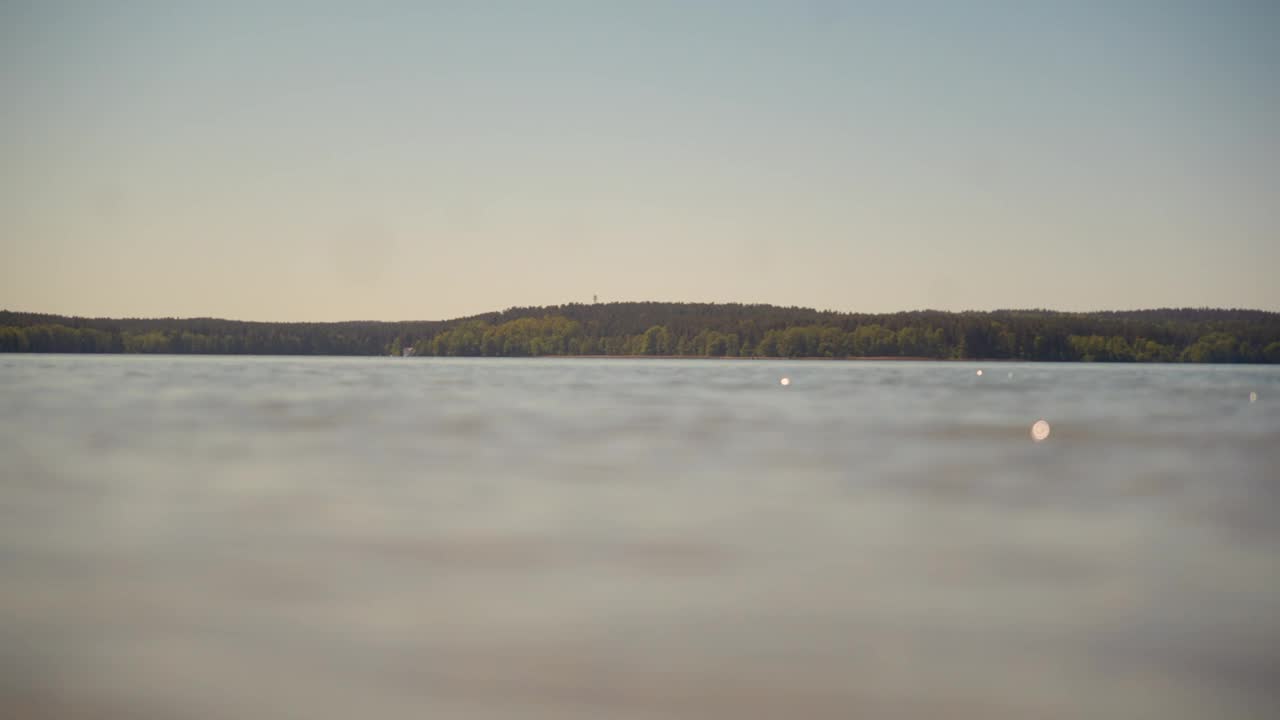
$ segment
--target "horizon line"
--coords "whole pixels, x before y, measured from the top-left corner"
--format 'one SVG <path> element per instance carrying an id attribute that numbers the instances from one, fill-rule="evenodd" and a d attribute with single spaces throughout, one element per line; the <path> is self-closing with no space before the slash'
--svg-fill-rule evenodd
<path id="1" fill-rule="evenodd" d="M 951 310 L 924 308 L 878 312 L 825 309 L 799 305 L 780 305 L 775 303 L 730 301 L 717 302 L 670 301 L 664 300 L 616 300 L 595 302 L 572 301 L 555 305 L 513 305 L 502 309 L 438 319 L 404 319 L 392 320 L 370 319 L 313 320 L 269 320 L 243 319 L 210 315 L 177 316 L 173 315 L 95 315 L 67 314 L 0 308 L 0 313 L 95 321 L 114 320 L 205 320 L 231 322 L 273 324 L 335 324 L 358 323 L 398 324 L 415 323 L 444 323 L 475 319 L 491 315 L 500 315 L 517 310 L 550 309 L 577 306 L 605 306 L 650 304 L 667 305 L 737 306 L 801 310 L 839 315 L 891 316 L 918 313 L 935 313 L 951 315 L 1009 313 L 1048 313 L 1064 315 L 1085 315 L 1156 312 L 1167 311 L 1205 311 L 1258 313 L 1270 315 L 1280 314 L 1280 310 L 1267 310 L 1259 308 L 1216 306 L 1169 306 L 1137 308 L 1077 310 L 1062 310 L 1040 307 L 1007 307 L 984 310 L 975 309 Z"/>

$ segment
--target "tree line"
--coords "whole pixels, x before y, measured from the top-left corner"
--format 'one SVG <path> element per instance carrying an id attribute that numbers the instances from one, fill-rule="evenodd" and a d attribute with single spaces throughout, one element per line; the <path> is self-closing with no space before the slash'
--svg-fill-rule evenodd
<path id="1" fill-rule="evenodd" d="M 174 318 L 140 319 L 87 318 L 0 311 L 0 352 L 111 353 L 307 355 L 385 355 L 397 337 L 422 336 L 444 325 L 439 322 L 383 322 L 293 323 L 248 322 L 206 318 L 180 319 Z"/>
<path id="2" fill-rule="evenodd" d="M 573 355 L 808 358 L 909 357 L 944 359 L 1007 359 L 1051 361 L 1280 363 L 1280 314 L 1248 310 L 1188 309 L 1075 313 L 1035 310 L 951 313 L 926 311 L 871 315 L 763 305 L 674 303 L 609 303 L 520 308 L 442 322 L 254 323 L 212 319 L 91 319 L 0 311 L 0 352 L 47 352 L 348 355 L 414 354 L 424 356 L 485 357 L 524 357 Z"/>

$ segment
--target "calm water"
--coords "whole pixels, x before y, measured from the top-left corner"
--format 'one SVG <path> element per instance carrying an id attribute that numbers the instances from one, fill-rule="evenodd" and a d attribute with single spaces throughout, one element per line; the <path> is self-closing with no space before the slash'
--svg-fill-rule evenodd
<path id="1" fill-rule="evenodd" d="M 1280 368 L 921 363 L 109 357 L 0 355 L 0 714 L 10 717 L 121 718 L 883 718 L 1276 717 L 1280 691 Z M 1049 439 L 1033 443 L 1029 427 L 1042 417 L 1052 425 Z"/>

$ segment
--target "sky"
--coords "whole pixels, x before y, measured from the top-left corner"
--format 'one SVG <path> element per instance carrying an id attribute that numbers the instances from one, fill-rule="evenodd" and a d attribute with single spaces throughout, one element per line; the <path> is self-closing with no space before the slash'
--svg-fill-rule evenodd
<path id="1" fill-rule="evenodd" d="M 366 2 L 0 1 L 0 309 L 92 316 L 204 316 L 283 321 L 444 319 L 517 306 L 627 300 L 769 303 L 861 312 L 1026 308 L 1078 310 L 1197 306 L 1280 308 L 1280 3 L 1258 0 L 869 2 L 728 0 Z"/>

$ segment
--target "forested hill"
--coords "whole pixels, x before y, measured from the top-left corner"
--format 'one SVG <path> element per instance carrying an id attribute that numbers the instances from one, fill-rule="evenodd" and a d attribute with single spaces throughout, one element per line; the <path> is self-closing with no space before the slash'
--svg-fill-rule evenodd
<path id="1" fill-rule="evenodd" d="M 959 313 L 924 311 L 871 315 L 763 305 L 636 302 L 518 308 L 448 321 L 301 323 L 258 323 L 203 318 L 123 319 L 85 318 L 0 311 L 0 352 L 67 352 L 361 355 L 405 354 L 456 356 L 629 355 L 709 357 L 905 357 L 1085 361 L 1280 362 L 1280 314 L 1253 310 L 1183 309 L 1074 313 L 1030 309 Z"/>

